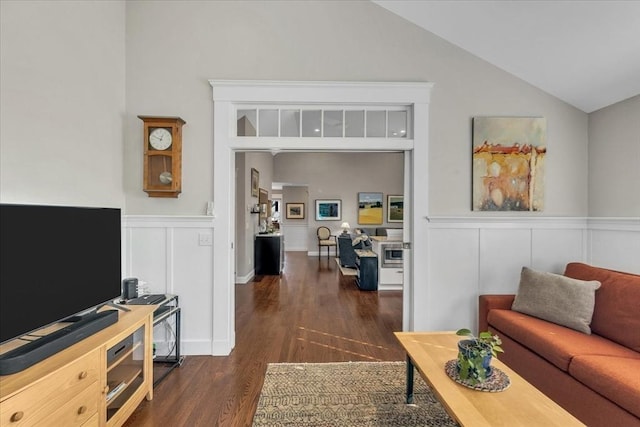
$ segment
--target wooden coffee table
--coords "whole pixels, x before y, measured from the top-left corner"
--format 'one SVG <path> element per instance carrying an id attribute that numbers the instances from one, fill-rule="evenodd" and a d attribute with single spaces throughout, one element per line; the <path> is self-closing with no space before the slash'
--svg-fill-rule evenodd
<path id="1" fill-rule="evenodd" d="M 491 363 L 509 376 L 511 386 L 502 392 L 487 392 L 474 390 L 457 383 L 448 376 L 444 368 L 446 362 L 457 358 L 457 343 L 461 338 L 453 332 L 420 333 L 410 332 L 396 332 L 395 334 L 407 353 L 407 403 L 413 403 L 413 375 L 415 367 L 452 418 L 462 426 L 486 427 L 507 426 L 511 427 L 518 426 L 585 426 L 583 424 L 504 364 L 494 358 Z"/>

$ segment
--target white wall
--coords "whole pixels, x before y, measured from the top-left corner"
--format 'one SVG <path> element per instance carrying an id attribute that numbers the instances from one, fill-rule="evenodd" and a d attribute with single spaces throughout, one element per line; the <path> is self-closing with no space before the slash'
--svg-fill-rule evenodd
<path id="1" fill-rule="evenodd" d="M 640 95 L 589 114 L 589 175 L 588 179 L 589 195 L 589 216 L 594 217 L 631 217 L 640 218 Z"/>
<path id="2" fill-rule="evenodd" d="M 122 172 L 122 137 L 125 102 L 125 4 L 121 1 L 99 2 L 4 1 L 0 2 L 0 196 L 2 202 L 124 207 Z"/>

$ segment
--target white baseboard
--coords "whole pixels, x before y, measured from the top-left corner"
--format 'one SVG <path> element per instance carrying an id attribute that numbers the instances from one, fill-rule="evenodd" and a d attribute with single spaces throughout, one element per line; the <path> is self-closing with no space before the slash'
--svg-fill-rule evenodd
<path id="1" fill-rule="evenodd" d="M 255 275 L 255 270 L 251 270 L 247 275 L 242 276 L 238 276 L 236 275 L 235 283 L 238 284 L 245 284 L 249 282 Z"/>
<path id="2" fill-rule="evenodd" d="M 403 285 L 399 284 L 379 284 L 378 289 L 378 291 L 402 291 L 403 289 Z"/>
<path id="3" fill-rule="evenodd" d="M 307 255 L 310 257 L 312 256 L 316 256 L 316 258 L 319 254 L 319 252 L 317 251 L 307 251 Z M 338 257 L 338 256 L 332 249 L 329 254 L 329 258 L 333 258 Z M 326 257 L 327 255 L 326 251 L 322 249 L 321 253 L 321 257 Z"/>
<path id="4" fill-rule="evenodd" d="M 210 340 L 181 340 L 181 355 L 210 355 L 212 347 Z"/>

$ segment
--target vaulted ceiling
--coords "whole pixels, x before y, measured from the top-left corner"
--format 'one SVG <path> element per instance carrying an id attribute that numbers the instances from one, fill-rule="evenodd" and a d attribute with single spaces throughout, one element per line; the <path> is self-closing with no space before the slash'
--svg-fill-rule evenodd
<path id="1" fill-rule="evenodd" d="M 375 3 L 504 70 L 586 112 L 591 112 L 631 97 L 640 94 L 640 0 L 621 1 L 489 1 L 371 0 Z"/>

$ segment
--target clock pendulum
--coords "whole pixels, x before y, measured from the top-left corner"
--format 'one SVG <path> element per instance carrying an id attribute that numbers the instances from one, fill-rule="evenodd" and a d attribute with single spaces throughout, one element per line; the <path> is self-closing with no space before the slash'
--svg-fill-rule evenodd
<path id="1" fill-rule="evenodd" d="M 171 172 L 167 171 L 166 157 L 163 157 L 163 172 L 160 173 L 159 178 L 160 182 L 165 185 L 170 185 L 173 180 Z"/>

